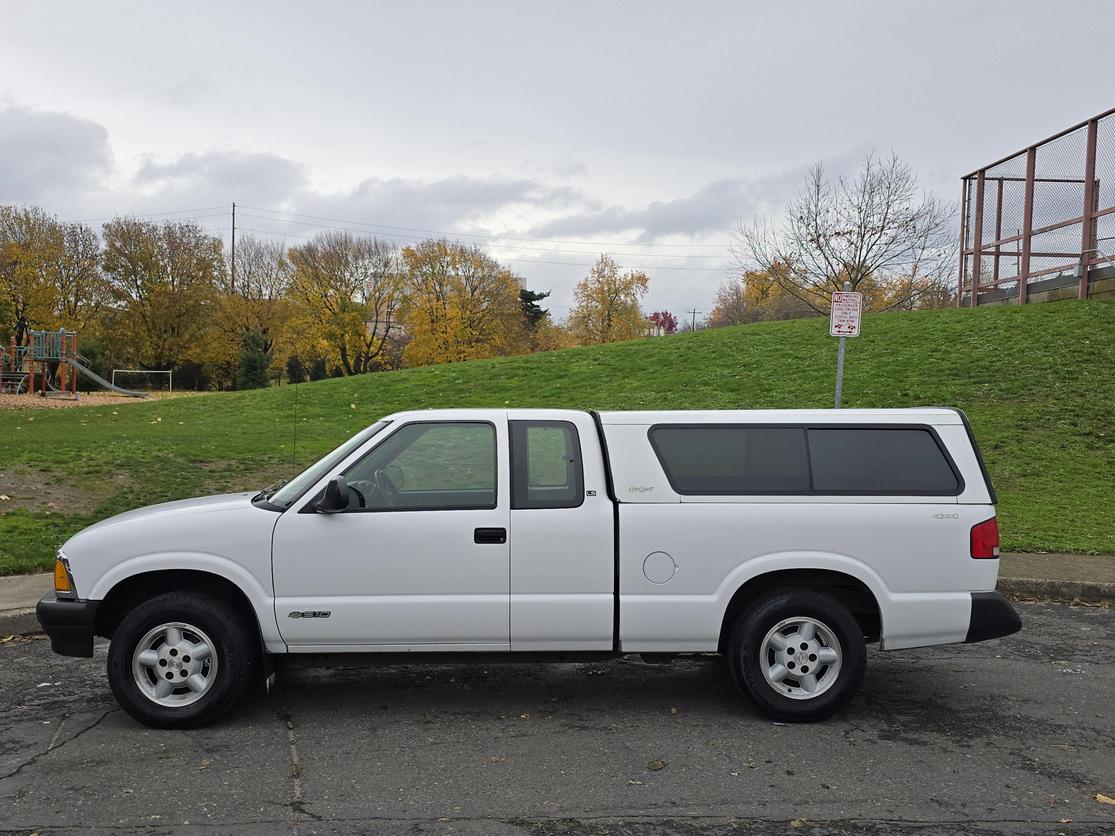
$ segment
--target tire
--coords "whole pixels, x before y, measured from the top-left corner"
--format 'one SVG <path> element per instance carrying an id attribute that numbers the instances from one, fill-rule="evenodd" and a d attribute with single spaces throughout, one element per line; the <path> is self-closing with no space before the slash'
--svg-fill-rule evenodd
<path id="1" fill-rule="evenodd" d="M 261 667 L 257 632 L 233 608 L 219 599 L 196 592 L 171 593 L 156 596 L 133 609 L 115 629 L 108 653 L 108 677 L 113 694 L 122 708 L 135 719 L 153 728 L 192 728 L 212 723 L 234 708 L 244 697 Z"/>
<path id="2" fill-rule="evenodd" d="M 751 602 L 733 626 L 728 647 L 729 667 L 735 686 L 758 707 L 776 720 L 792 722 L 812 722 L 831 716 L 849 701 L 861 684 L 866 664 L 866 649 L 863 631 L 847 608 L 832 596 L 815 590 L 790 588 L 771 591 Z"/>

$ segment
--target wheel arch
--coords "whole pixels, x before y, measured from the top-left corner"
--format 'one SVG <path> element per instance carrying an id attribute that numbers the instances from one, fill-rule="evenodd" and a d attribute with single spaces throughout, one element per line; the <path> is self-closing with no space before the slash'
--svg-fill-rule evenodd
<path id="1" fill-rule="evenodd" d="M 814 568 L 790 568 L 769 571 L 753 576 L 741 585 L 732 596 L 725 610 L 720 629 L 718 647 L 721 652 L 725 650 L 732 626 L 748 604 L 763 594 L 777 588 L 794 587 L 811 589 L 827 593 L 845 605 L 859 624 L 868 642 L 878 641 L 883 634 L 882 611 L 877 596 L 865 582 L 851 574 L 839 570 Z"/>
<path id="2" fill-rule="evenodd" d="M 95 634 L 110 639 L 120 621 L 137 605 L 154 596 L 169 592 L 194 592 L 212 596 L 228 604 L 244 619 L 246 624 L 263 640 L 263 633 L 258 612 L 243 589 L 227 577 L 211 572 L 195 569 L 157 569 L 131 575 L 115 583 L 101 601 L 97 609 Z"/>

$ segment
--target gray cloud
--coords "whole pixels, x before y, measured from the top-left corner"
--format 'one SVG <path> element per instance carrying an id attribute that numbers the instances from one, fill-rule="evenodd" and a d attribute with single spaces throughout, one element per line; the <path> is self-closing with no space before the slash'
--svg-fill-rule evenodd
<path id="1" fill-rule="evenodd" d="M 707 183 L 691 195 L 667 201 L 655 201 L 642 208 L 611 206 L 598 211 L 570 214 L 534 228 L 530 234 L 539 237 L 582 236 L 637 232 L 636 241 L 646 244 L 669 235 L 697 236 L 729 230 L 741 216 L 749 216 L 759 211 L 768 211 L 771 206 L 785 199 L 800 176 L 801 171 L 796 169 L 778 176 L 751 180 L 740 178 L 723 178 Z"/>
<path id="2" fill-rule="evenodd" d="M 560 163 L 552 166 L 553 172 L 558 176 L 564 178 L 575 178 L 586 177 L 588 174 L 588 169 L 585 163 L 578 161 L 574 161 L 566 163 Z"/>
<path id="3" fill-rule="evenodd" d="M 729 227 L 744 207 L 752 203 L 751 187 L 740 178 L 725 178 L 708 183 L 689 196 L 668 201 L 654 201 L 644 208 L 638 209 L 620 206 L 611 206 L 595 212 L 579 213 L 554 220 L 535 228 L 531 233 L 541 237 L 602 234 L 639 231 L 638 241 L 648 242 L 670 234 L 696 235 Z"/>
<path id="4" fill-rule="evenodd" d="M 615 205 L 593 211 L 579 211 L 534 227 L 528 235 L 541 238 L 636 233 L 635 242 L 650 243 L 667 236 L 697 236 L 728 233 L 740 219 L 749 220 L 757 215 L 775 215 L 801 184 L 807 170 L 807 165 L 798 165 L 755 178 L 733 177 L 713 180 L 687 196 L 665 201 L 655 201 L 642 208 Z M 869 149 L 858 145 L 825 160 L 825 168 L 835 176 L 849 173 L 861 164 Z"/>
<path id="5" fill-rule="evenodd" d="M 344 225 L 346 220 L 369 225 L 369 235 L 378 232 L 371 226 L 380 225 L 380 234 L 396 240 L 423 237 L 424 230 L 445 232 L 450 235 L 456 230 L 487 233 L 484 221 L 494 213 L 518 207 L 570 210 L 591 203 L 578 190 L 563 186 L 553 186 L 530 178 L 478 177 L 460 175 L 434 180 L 368 178 L 347 191 L 319 192 L 304 185 L 271 202 L 251 202 L 242 195 L 237 199 L 250 206 L 279 210 L 279 214 L 245 208 L 246 224 L 261 231 L 275 231 L 290 234 L 311 235 L 323 225 Z M 312 218 L 279 217 L 282 212 L 316 216 Z"/>
<path id="6" fill-rule="evenodd" d="M 147 161 L 134 176 L 134 182 L 141 187 L 154 187 L 163 201 L 179 197 L 227 203 L 245 197 L 254 202 L 284 201 L 307 185 L 307 173 L 303 165 L 274 154 L 213 151 L 202 153 L 189 153 L 169 162 Z"/>
<path id="7" fill-rule="evenodd" d="M 111 159 L 106 128 L 96 122 L 62 113 L 42 111 L 12 106 L 0 111 L 0 203 L 23 203 L 48 204 L 68 194 L 94 189 L 110 169 Z"/>
<path id="8" fill-rule="evenodd" d="M 440 227 L 480 219 L 494 211 L 515 206 L 551 208 L 568 208 L 585 204 L 585 198 L 578 190 L 564 186 L 552 186 L 531 178 L 481 177 L 459 175 L 431 181 L 400 179 L 368 179 L 359 184 L 351 194 L 340 198 L 347 204 L 360 207 L 373 214 L 395 213 L 387 216 L 410 218 L 405 223 L 412 223 L 421 218 L 426 223 Z"/>

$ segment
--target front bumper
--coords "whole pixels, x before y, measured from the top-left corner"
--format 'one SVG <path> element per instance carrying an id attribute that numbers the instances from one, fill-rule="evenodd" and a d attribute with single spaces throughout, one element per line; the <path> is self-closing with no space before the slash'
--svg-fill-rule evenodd
<path id="1" fill-rule="evenodd" d="M 1012 605 L 998 592 L 971 593 L 972 605 L 969 626 L 964 642 L 976 642 L 1010 635 L 1019 631 L 1022 626 L 1020 617 Z"/>
<path id="2" fill-rule="evenodd" d="M 45 634 L 50 638 L 53 652 L 63 655 L 79 657 L 92 657 L 96 611 L 101 602 L 95 601 L 60 599 L 53 592 L 49 592 L 39 602 L 36 608 L 36 614 Z"/>

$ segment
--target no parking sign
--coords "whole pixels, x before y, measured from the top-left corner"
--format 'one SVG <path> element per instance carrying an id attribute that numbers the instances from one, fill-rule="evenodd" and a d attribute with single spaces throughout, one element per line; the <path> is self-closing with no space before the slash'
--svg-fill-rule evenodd
<path id="1" fill-rule="evenodd" d="M 837 291 L 832 294 L 830 321 L 830 335 L 840 337 L 854 337 L 859 335 L 862 306 L 862 296 L 861 292 Z"/>
<path id="2" fill-rule="evenodd" d="M 845 338 L 858 336 L 860 332 L 860 324 L 862 308 L 862 293 L 850 291 L 851 283 L 845 282 L 843 291 L 834 291 L 831 296 L 830 317 L 830 335 L 840 337 L 837 360 L 837 370 L 834 403 L 835 408 L 840 409 L 842 396 L 845 348 Z"/>

